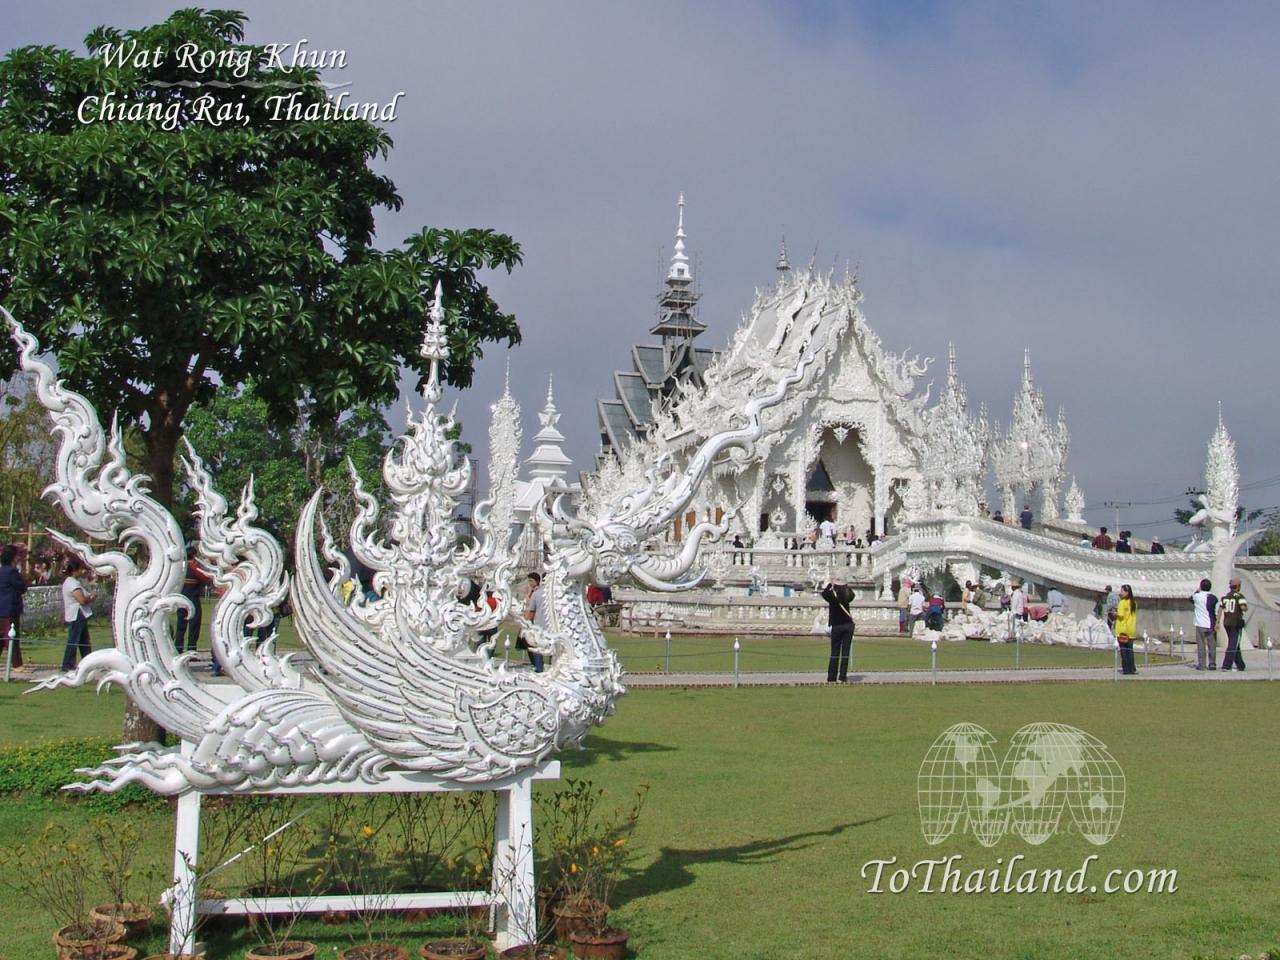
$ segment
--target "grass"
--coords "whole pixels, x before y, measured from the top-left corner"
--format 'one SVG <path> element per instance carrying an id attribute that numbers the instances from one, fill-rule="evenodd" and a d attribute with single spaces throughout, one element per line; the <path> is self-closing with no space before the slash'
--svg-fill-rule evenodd
<path id="1" fill-rule="evenodd" d="M 813 956 L 880 957 L 941 956 L 990 960 L 1185 957 L 1228 958 L 1280 946 L 1280 837 L 1274 819 L 1280 748 L 1271 723 L 1280 702 L 1280 683 L 1175 683 L 633 691 L 619 702 L 617 715 L 588 738 L 586 751 L 562 755 L 564 777 L 590 778 L 622 805 L 640 783 L 652 786 L 633 844 L 635 859 L 615 898 L 617 918 L 644 960 Z M 1018 727 L 1037 720 L 1077 725 L 1105 742 L 1127 775 L 1128 795 L 1120 833 L 1103 848 L 1064 832 L 1036 848 L 1011 835 L 989 850 L 960 834 L 934 848 L 923 843 L 916 809 L 916 775 L 925 752 L 941 730 L 962 720 L 983 725 L 996 737 L 999 756 Z M 1100 856 L 1094 870 L 1170 868 L 1178 870 L 1178 891 L 1170 895 L 873 895 L 858 872 L 871 859 L 895 857 L 905 864 L 960 853 L 966 866 L 991 868 L 1018 854 L 1032 867 L 1074 869 L 1091 853 Z M 0 743 L 68 736 L 117 732 L 123 699 L 82 690 L 39 693 L 21 699 L 19 684 L 0 688 Z M 47 955 L 50 922 L 7 894 L 0 898 L 0 958 Z M 0 802 L 0 850 L 34 834 L 46 819 L 84 820 L 84 810 L 70 803 L 40 804 L 11 798 Z M 165 806 L 114 814 L 135 818 L 144 837 L 143 859 L 167 872 L 173 820 Z M 343 929 L 310 922 L 298 931 L 319 940 L 325 958 L 350 942 Z M 250 937 L 243 929 L 212 939 L 209 960 L 241 956 Z M 414 948 L 429 935 L 424 927 L 404 927 L 401 942 Z"/>

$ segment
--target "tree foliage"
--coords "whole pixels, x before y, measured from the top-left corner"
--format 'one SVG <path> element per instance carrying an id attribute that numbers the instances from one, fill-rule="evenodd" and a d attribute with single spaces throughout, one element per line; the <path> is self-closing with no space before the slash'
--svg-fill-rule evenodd
<path id="1" fill-rule="evenodd" d="M 385 404 L 396 398 L 401 364 L 426 374 L 418 349 L 424 315 L 436 281 L 442 282 L 450 315 L 447 381 L 465 387 L 483 342 L 520 340 L 514 317 L 501 311 L 479 278 L 480 271 L 519 265 L 521 250 L 512 238 L 486 229 L 423 229 L 389 252 L 373 247 L 375 212 L 401 206 L 394 184 L 373 168 L 392 146 L 388 134 L 366 120 L 276 120 L 268 98 L 297 87 L 299 104 L 325 103 L 327 96 L 314 71 L 273 64 L 264 47 L 243 43 L 246 18 L 235 11 L 187 9 L 154 26 L 124 32 L 103 26 L 86 37 L 87 57 L 48 46 L 17 49 L 0 63 L 0 300 L 59 355 L 60 372 L 99 407 L 140 428 L 155 493 L 164 503 L 172 500 L 174 452 L 191 406 L 212 401 L 218 386 L 253 383 L 253 396 L 278 430 L 296 421 L 299 404 L 309 407 L 313 423 L 335 422 L 359 403 Z M 113 102 L 154 107 L 154 119 L 81 122 L 78 112 L 86 98 L 109 94 Z M 203 71 L 179 60 L 182 44 L 226 58 Z M 207 119 L 219 108 L 238 111 L 245 122 L 216 124 Z M 120 62 L 114 50 L 157 51 L 154 56 Z M 0 375 L 14 362 L 8 348 L 0 356 Z M 250 57 L 247 71 L 234 66 L 234 55 Z"/>
<path id="2" fill-rule="evenodd" d="M 272 532 L 288 547 L 292 544 L 297 517 L 304 504 L 318 487 L 324 486 L 334 510 L 349 512 L 336 518 L 335 530 L 341 534 L 350 519 L 352 483 L 347 465 L 349 459 L 367 490 L 377 496 L 382 492 L 381 464 L 388 444 L 389 427 L 379 410 L 362 403 L 336 422 L 314 423 L 309 416 L 313 411 L 300 406 L 295 423 L 283 427 L 273 417 L 252 383 L 240 388 L 222 386 L 210 401 L 193 407 L 187 418 L 186 438 L 214 473 L 218 489 L 233 502 L 252 476 L 261 525 Z"/>

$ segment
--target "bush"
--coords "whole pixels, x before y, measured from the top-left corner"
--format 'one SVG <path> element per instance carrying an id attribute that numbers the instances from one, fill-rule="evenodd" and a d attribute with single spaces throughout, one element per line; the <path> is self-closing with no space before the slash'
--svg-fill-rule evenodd
<path id="1" fill-rule="evenodd" d="M 70 783 L 83 781 L 85 777 L 75 772 L 78 768 L 96 767 L 116 755 L 112 743 L 104 738 L 63 738 L 29 745 L 13 745 L 0 747 L 0 795 L 14 795 L 43 800 L 60 797 L 93 809 L 110 810 L 133 804 L 164 802 L 162 798 L 139 786 L 129 786 L 114 793 L 81 793 L 64 791 L 63 787 Z"/>

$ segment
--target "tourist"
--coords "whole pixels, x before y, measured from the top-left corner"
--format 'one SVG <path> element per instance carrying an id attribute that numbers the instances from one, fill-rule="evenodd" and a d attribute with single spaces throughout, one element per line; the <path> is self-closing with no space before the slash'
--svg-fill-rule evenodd
<path id="1" fill-rule="evenodd" d="M 1161 542 L 1158 535 L 1153 535 L 1151 539 L 1151 554 L 1156 555 L 1161 555 L 1165 553 L 1165 549 Z"/>
<path id="2" fill-rule="evenodd" d="M 61 590 L 64 622 L 68 628 L 67 640 L 61 667 L 63 672 L 70 672 L 76 665 L 77 652 L 81 662 L 91 651 L 88 620 L 92 615 L 92 605 L 96 596 L 85 591 L 81 578 L 89 579 L 88 567 L 82 560 L 73 557 L 68 561 Z"/>
<path id="3" fill-rule="evenodd" d="M 1108 528 L 1104 526 L 1099 529 L 1099 534 L 1092 539 L 1092 547 L 1104 550 L 1111 550 L 1113 547 L 1113 542 L 1111 538 L 1108 534 Z"/>
<path id="4" fill-rule="evenodd" d="M 1092 547 L 1092 541 L 1087 532 L 1083 532 L 1081 536 L 1080 546 L 1085 547 Z"/>
<path id="5" fill-rule="evenodd" d="M 485 630 L 477 631 L 481 648 L 486 650 L 488 655 L 492 657 L 494 653 L 494 643 L 498 630 L 498 623 L 495 622 L 491 628 Z M 490 612 L 497 611 L 498 601 L 492 588 L 486 587 L 484 591 L 485 598 L 484 602 Z M 593 588 L 598 590 L 600 594 L 600 602 L 603 603 L 604 591 L 599 585 L 593 584 Z"/>
<path id="6" fill-rule="evenodd" d="M 13 645 L 10 663 L 13 667 L 23 666 L 20 643 L 23 597 L 28 585 L 15 564 L 19 548 L 11 544 L 0 549 L 0 657 L 4 657 L 12 634 Z"/>
<path id="7" fill-rule="evenodd" d="M 192 611 L 189 615 L 187 610 L 179 607 L 174 641 L 176 653 L 180 654 L 184 652 L 184 634 L 185 636 L 185 652 L 193 652 L 197 650 L 202 624 L 202 600 L 206 586 L 213 579 L 196 562 L 197 546 L 193 544 L 187 547 L 187 561 L 181 593 L 191 604 Z"/>
<path id="8" fill-rule="evenodd" d="M 820 536 L 824 542 L 829 542 L 833 548 L 836 543 L 837 526 L 828 516 L 822 520 L 819 526 Z"/>
<path id="9" fill-rule="evenodd" d="M 908 632 L 907 628 L 908 618 L 911 602 L 910 598 L 911 592 L 911 579 L 904 577 L 901 581 L 897 597 L 899 621 L 899 632 L 904 634 Z"/>
<path id="10" fill-rule="evenodd" d="M 1115 543 L 1114 548 L 1116 553 L 1125 554 L 1132 554 L 1132 548 L 1129 541 L 1131 535 L 1130 531 L 1125 530 L 1120 532 L 1119 537 Z"/>
<path id="11" fill-rule="evenodd" d="M 1248 603 L 1240 591 L 1240 578 L 1232 577 L 1229 582 L 1229 592 L 1220 599 L 1219 606 L 1221 621 L 1227 637 L 1227 647 L 1222 667 L 1226 672 L 1234 668 L 1240 671 L 1245 671 L 1245 665 L 1240 647 L 1240 637 L 1244 623 L 1244 616 L 1248 609 Z"/>
<path id="12" fill-rule="evenodd" d="M 1105 617 L 1108 598 L 1111 593 L 1112 589 L 1111 585 L 1106 585 L 1102 591 L 1097 595 L 1092 613 L 1095 618 L 1102 619 Z"/>
<path id="13" fill-rule="evenodd" d="M 1033 514 L 1028 504 L 1024 506 L 1019 515 L 1020 526 L 1025 530 L 1030 530 L 1032 527 Z"/>
<path id="14" fill-rule="evenodd" d="M 921 584 L 916 582 L 912 588 L 909 599 L 909 619 L 907 631 L 908 635 L 914 635 L 914 630 L 916 623 L 924 618 L 926 603 L 925 593 Z"/>
<path id="15" fill-rule="evenodd" d="M 925 625 L 927 630 L 940 631 L 945 627 L 945 602 L 941 594 L 935 592 L 930 596 L 925 615 Z"/>
<path id="16" fill-rule="evenodd" d="M 1216 623 L 1218 599 L 1211 591 L 1211 581 L 1206 577 L 1200 581 L 1200 589 L 1189 598 L 1193 606 L 1197 648 L 1197 670 L 1216 670 Z"/>
<path id="17" fill-rule="evenodd" d="M 741 533 L 735 533 L 732 545 L 734 551 L 733 558 L 734 565 L 740 565 L 745 563 L 746 559 L 742 552 L 746 546 L 742 538 Z"/>
<path id="18" fill-rule="evenodd" d="M 1108 628 L 1114 632 L 1114 626 L 1117 615 L 1120 596 L 1119 592 L 1108 585 L 1107 590 L 1108 591 L 1105 603 L 1105 611 Z"/>
<path id="19" fill-rule="evenodd" d="M 836 577 L 826 584 L 820 595 L 828 604 L 830 632 L 830 653 L 827 678 L 828 683 L 846 682 L 851 656 L 854 625 L 849 607 L 853 599 L 853 592 L 842 578 Z"/>
<path id="20" fill-rule="evenodd" d="M 36 586 L 48 585 L 48 573 L 46 564 L 42 561 L 38 561 L 33 564 L 31 581 L 31 585 Z"/>
<path id="21" fill-rule="evenodd" d="M 1137 605 L 1130 584 L 1121 585 L 1114 630 L 1119 649 L 1123 675 L 1137 675 L 1134 659 L 1133 642 L 1137 635 Z"/>
<path id="22" fill-rule="evenodd" d="M 1027 596 L 1019 579 L 1013 579 L 1009 606 L 1010 612 L 1014 619 L 1025 623 L 1028 619 L 1027 604 Z"/>
<path id="23" fill-rule="evenodd" d="M 1050 613 L 1060 614 L 1066 612 L 1067 602 L 1064 594 L 1054 585 L 1047 591 L 1046 598 L 1049 607 Z"/>
<path id="24" fill-rule="evenodd" d="M 529 592 L 525 603 L 524 612 L 525 619 L 536 627 L 541 628 L 545 627 L 545 609 L 541 586 L 541 574 L 531 571 L 528 575 Z M 530 662 L 535 672 L 540 673 L 544 671 L 544 654 L 535 651 L 522 636 L 517 641 L 517 647 L 526 650 Z"/>
<path id="25" fill-rule="evenodd" d="M 1003 514 L 1001 509 L 997 509 L 992 515 L 991 518 L 994 522 L 1002 524 L 1005 522 Z"/>

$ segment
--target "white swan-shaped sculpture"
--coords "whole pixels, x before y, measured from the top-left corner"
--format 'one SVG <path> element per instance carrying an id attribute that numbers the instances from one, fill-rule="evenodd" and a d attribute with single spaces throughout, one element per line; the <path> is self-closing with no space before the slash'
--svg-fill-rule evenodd
<path id="1" fill-rule="evenodd" d="M 134 782 L 166 795 L 213 788 L 252 791 L 278 786 L 379 780 L 391 769 L 418 771 L 459 783 L 501 782 L 577 741 L 609 715 L 622 688 L 620 668 L 584 599 L 584 583 L 634 577 L 650 589 L 681 590 L 700 579 L 689 574 L 703 537 L 722 535 L 729 523 L 697 525 L 675 558 L 647 554 L 642 544 L 682 514 L 716 459 L 732 448 L 749 448 L 761 435 L 760 414 L 807 376 L 817 355 L 802 349 L 794 369 L 759 390 L 732 428 L 707 439 L 682 471 L 661 462 L 650 467 L 646 488 L 628 494 L 588 524 L 570 515 L 559 501 L 539 518 L 549 555 L 543 587 L 547 626 L 524 628 L 533 646 L 554 656 L 544 674 L 511 667 L 478 642 L 478 632 L 495 626 L 510 612 L 513 558 L 506 551 L 510 531 L 489 529 L 487 502 L 476 507 L 477 544 L 459 547 L 452 520 L 457 497 L 469 483 L 469 465 L 446 437 L 453 418 L 439 415 L 439 365 L 447 356 L 439 287 L 421 347 L 430 369 L 422 394 L 425 405 L 383 463 L 392 505 L 385 528 L 378 524 L 379 504 L 355 482 L 359 510 L 350 530 L 350 551 L 373 571 L 379 599 L 347 606 L 336 588 L 351 572 L 319 514 L 321 492 L 315 493 L 301 514 L 295 545 L 295 573 L 290 579 L 279 543 L 257 526 L 251 481 L 233 517 L 194 450 L 183 462 L 196 497 L 200 557 L 221 590 L 211 622 L 212 646 L 230 682 L 212 683 L 191 671 L 191 655 L 175 654 L 168 622 L 187 602 L 180 593 L 186 561 L 183 533 L 174 517 L 148 494 L 144 478 L 128 472 L 119 426 L 105 434 L 89 401 L 64 387 L 37 357 L 38 343 L 2 308 L 20 350 L 21 367 L 36 376 L 38 394 L 60 438 L 56 480 L 47 490 L 86 537 L 121 547 L 97 553 L 87 544 L 52 533 L 100 574 L 114 577 L 113 647 L 93 652 L 74 670 L 37 686 L 119 685 L 149 717 L 180 738 L 182 745 L 130 744 L 75 788 L 113 790 Z M 245 628 L 261 626 L 287 595 L 305 653 L 277 654 L 273 639 L 255 648 Z M 457 602 L 457 589 L 466 578 L 492 585 L 501 601 L 496 611 Z"/>

